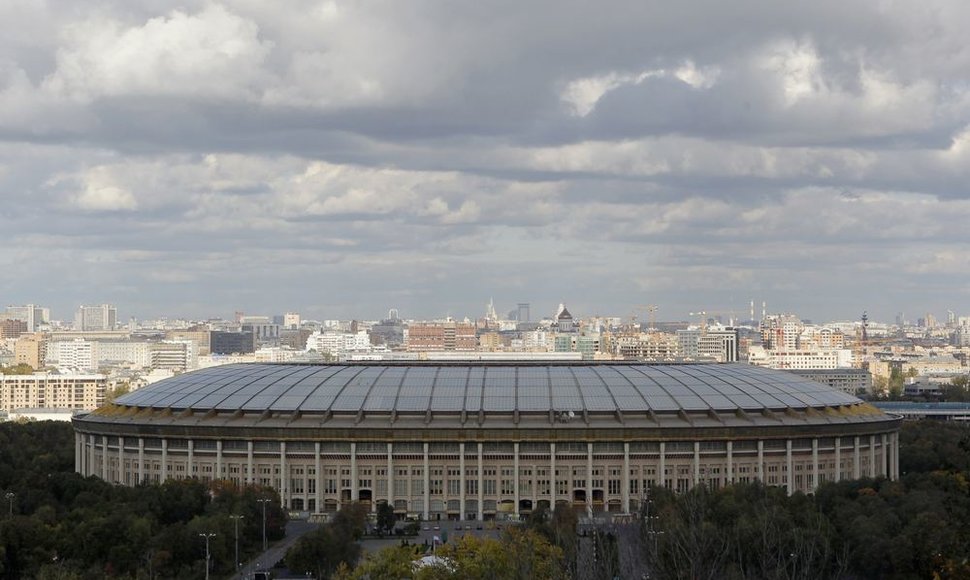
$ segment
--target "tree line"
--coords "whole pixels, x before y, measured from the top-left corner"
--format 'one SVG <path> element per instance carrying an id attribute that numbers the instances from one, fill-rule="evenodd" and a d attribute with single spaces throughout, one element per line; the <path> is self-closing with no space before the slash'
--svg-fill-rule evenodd
<path id="1" fill-rule="evenodd" d="M 217 534 L 210 539 L 212 574 L 225 576 L 235 569 L 235 523 L 229 515 L 242 515 L 238 528 L 241 561 L 262 550 L 262 505 L 257 500 L 267 498 L 266 529 L 269 541 L 283 538 L 286 519 L 275 490 L 256 487 L 239 488 L 222 481 L 207 484 L 196 480 L 168 481 L 160 485 L 120 486 L 74 473 L 74 435 L 70 424 L 56 422 L 0 423 L 0 533 L 0 578 L 26 578 L 72 580 L 103 579 L 204 578 L 205 541 L 198 534 Z"/>
<path id="2" fill-rule="evenodd" d="M 536 511 L 524 526 L 508 526 L 499 538 L 456 537 L 436 550 L 440 560 L 415 565 L 425 547 L 404 544 L 361 557 L 359 540 L 366 524 L 366 511 L 356 503 L 336 514 L 334 521 L 303 537 L 285 557 L 289 569 L 342 580 L 479 578 L 599 580 L 603 578 L 772 579 L 970 578 L 970 428 L 960 424 L 923 421 L 904 424 L 900 439 L 900 480 L 865 479 L 823 483 L 815 493 L 787 495 L 783 489 L 755 483 L 732 485 L 714 491 L 701 486 L 684 495 L 652 488 L 644 511 L 625 523 L 586 526 L 572 510 Z M 50 423 L 0 424 L 0 500 L 10 490 L 15 498 L 0 509 L 0 578 L 92 579 L 97 578 L 203 578 L 204 545 L 198 533 L 217 533 L 211 542 L 214 576 L 227 577 L 233 570 L 233 514 L 244 515 L 240 528 L 240 546 L 244 556 L 258 552 L 261 544 L 261 513 L 257 499 L 271 497 L 267 529 L 271 539 L 282 537 L 285 517 L 272 490 L 183 480 L 128 488 L 73 474 L 74 444 L 70 425 Z"/>

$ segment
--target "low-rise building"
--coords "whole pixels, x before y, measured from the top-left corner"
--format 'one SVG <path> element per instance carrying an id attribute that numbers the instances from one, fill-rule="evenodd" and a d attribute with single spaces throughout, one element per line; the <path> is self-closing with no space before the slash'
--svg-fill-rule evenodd
<path id="1" fill-rule="evenodd" d="M 872 390 L 872 377 L 868 370 L 852 368 L 840 368 L 836 369 L 795 369 L 790 371 L 795 374 L 826 385 L 845 393 L 852 395 L 867 393 Z"/>

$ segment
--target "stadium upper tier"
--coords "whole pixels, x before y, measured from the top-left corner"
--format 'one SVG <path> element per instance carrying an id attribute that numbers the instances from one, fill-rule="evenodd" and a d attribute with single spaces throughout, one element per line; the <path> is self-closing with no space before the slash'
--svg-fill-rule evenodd
<path id="1" fill-rule="evenodd" d="M 115 407 L 206 413 L 330 415 L 360 414 L 478 414 L 541 413 L 610 414 L 637 413 L 665 414 L 709 412 L 720 413 L 746 413 L 850 407 L 863 404 L 859 399 L 790 373 L 739 364 L 710 364 L 494 363 L 400 363 L 332 364 L 235 364 L 200 370 L 165 380 L 116 399 Z"/>

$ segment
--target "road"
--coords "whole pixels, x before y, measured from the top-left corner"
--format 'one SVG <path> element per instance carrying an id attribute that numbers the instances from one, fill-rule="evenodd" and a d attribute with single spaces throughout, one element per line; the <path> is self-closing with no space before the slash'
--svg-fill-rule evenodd
<path id="1" fill-rule="evenodd" d="M 319 524 L 312 523 L 302 520 L 291 520 L 286 525 L 286 534 L 284 538 L 275 544 L 269 546 L 266 552 L 261 553 L 251 561 L 244 563 L 240 574 L 232 576 L 232 580 L 249 580 L 257 570 L 264 568 L 269 569 L 277 562 L 282 559 L 290 546 L 294 544 L 299 537 L 317 528 Z"/>

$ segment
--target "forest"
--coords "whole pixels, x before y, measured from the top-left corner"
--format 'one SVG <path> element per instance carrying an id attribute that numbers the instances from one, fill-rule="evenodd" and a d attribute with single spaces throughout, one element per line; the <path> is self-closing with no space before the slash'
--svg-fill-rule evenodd
<path id="1" fill-rule="evenodd" d="M 275 490 L 253 487 L 238 489 L 225 481 L 209 485 L 193 480 L 127 487 L 106 483 L 94 477 L 83 478 L 74 472 L 74 433 L 69 423 L 49 422 L 0 423 L 0 527 L 0 578 L 24 578 L 78 580 L 113 578 L 204 578 L 204 540 L 198 534 L 215 533 L 210 542 L 214 578 L 233 572 L 235 555 L 235 522 L 229 515 L 243 515 L 238 528 L 241 561 L 262 549 L 262 505 L 256 501 L 267 497 L 266 526 L 268 540 L 282 539 L 286 520 Z"/>
<path id="2" fill-rule="evenodd" d="M 457 537 L 438 549 L 439 563 L 417 568 L 413 563 L 425 547 L 404 545 L 364 556 L 354 541 L 362 534 L 364 515 L 354 508 L 301 539 L 285 558 L 295 569 L 313 570 L 319 578 L 360 579 L 398 578 L 593 579 L 609 578 L 766 579 L 970 578 L 970 428 L 961 424 L 924 421 L 904 424 L 901 436 L 900 480 L 870 479 L 824 483 L 814 495 L 786 495 L 783 489 L 750 484 L 678 494 L 652 488 L 647 510 L 623 524 L 584 525 L 572 511 L 538 512 L 524 525 L 508 527 L 500 538 Z M 78 579 L 204 578 L 204 548 L 199 533 L 217 533 L 211 542 L 213 578 L 228 577 L 233 569 L 234 532 L 230 515 L 243 515 L 239 529 L 243 561 L 262 546 L 259 498 L 277 498 L 272 490 L 187 481 L 126 488 L 75 475 L 73 433 L 68 423 L 4 423 L 0 425 L 0 500 L 0 578 Z M 282 538 L 286 516 L 274 505 L 266 515 L 269 540 Z"/>

